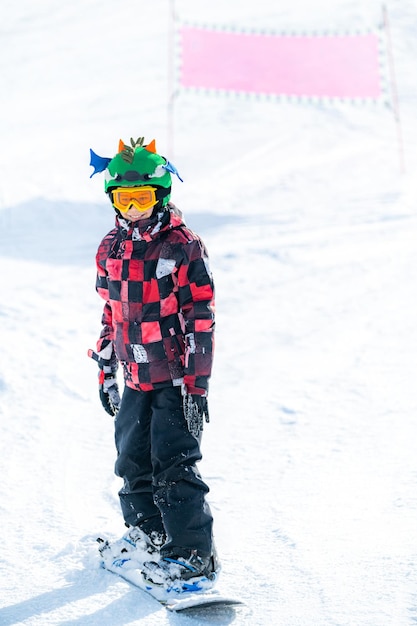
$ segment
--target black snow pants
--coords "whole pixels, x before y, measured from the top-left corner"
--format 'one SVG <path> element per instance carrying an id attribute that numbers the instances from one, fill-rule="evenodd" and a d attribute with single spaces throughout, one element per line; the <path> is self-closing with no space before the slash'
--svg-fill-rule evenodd
<path id="1" fill-rule="evenodd" d="M 189 432 L 183 410 L 181 389 L 177 387 L 168 387 L 147 392 L 138 391 L 126 386 L 124 391 L 120 408 L 115 421 L 115 441 L 118 456 L 115 465 L 115 474 L 123 479 L 124 484 L 119 494 L 123 516 L 127 524 L 142 527 L 147 533 L 153 530 L 166 532 L 167 539 L 161 550 L 161 556 L 189 556 L 191 550 L 197 550 L 202 557 L 212 555 L 212 529 L 213 519 L 204 495 L 210 490 L 202 479 L 195 465 L 202 458 L 199 441 Z"/>

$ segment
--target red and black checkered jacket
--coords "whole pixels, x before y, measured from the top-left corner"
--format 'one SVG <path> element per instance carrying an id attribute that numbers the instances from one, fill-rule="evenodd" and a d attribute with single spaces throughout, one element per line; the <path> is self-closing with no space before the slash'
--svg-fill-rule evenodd
<path id="1" fill-rule="evenodd" d="M 115 228 L 108 233 L 99 246 L 96 258 L 97 268 L 97 291 L 105 301 L 102 323 L 103 327 L 96 349 L 99 353 L 111 340 L 117 360 L 122 364 L 126 385 L 145 391 L 167 386 L 185 384 L 190 393 L 207 389 L 212 366 L 214 336 L 214 286 L 209 268 L 207 251 L 201 239 L 186 227 L 173 206 L 168 205 L 164 212 L 159 214 L 159 220 L 144 220 L 133 225 L 117 216 Z"/>

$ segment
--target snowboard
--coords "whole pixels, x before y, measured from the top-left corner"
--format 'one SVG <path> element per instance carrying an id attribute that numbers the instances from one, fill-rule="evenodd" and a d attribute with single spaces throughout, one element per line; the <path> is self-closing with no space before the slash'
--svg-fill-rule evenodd
<path id="1" fill-rule="evenodd" d="M 120 558 L 114 559 L 108 558 L 104 558 L 102 553 L 101 567 L 122 578 L 150 596 L 157 601 L 168 610 L 173 612 L 186 611 L 201 609 L 205 607 L 217 607 L 237 605 L 242 605 L 243 602 L 234 598 L 223 594 L 213 587 L 211 581 L 204 582 L 199 581 L 197 585 L 193 584 L 189 585 L 189 589 L 185 590 L 179 587 L 174 587 L 167 589 L 159 585 L 155 585 L 145 579 L 142 574 L 140 563 L 132 558 L 131 559 L 127 553 L 126 558 Z"/>

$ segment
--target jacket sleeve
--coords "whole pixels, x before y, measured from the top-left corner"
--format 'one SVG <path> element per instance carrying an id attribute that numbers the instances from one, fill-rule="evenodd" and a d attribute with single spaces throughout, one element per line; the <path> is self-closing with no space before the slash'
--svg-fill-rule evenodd
<path id="1" fill-rule="evenodd" d="M 113 339 L 114 333 L 112 319 L 112 311 L 109 302 L 109 295 L 107 273 L 103 266 L 100 264 L 98 252 L 96 260 L 97 272 L 96 285 L 96 289 L 98 293 L 105 301 L 102 318 L 102 330 L 96 345 L 97 353 L 107 359 L 112 358 L 114 350 L 113 347 Z M 111 349 L 108 347 L 111 343 Z M 105 356 L 103 355 L 103 351 L 105 351 Z"/>
<path id="2" fill-rule="evenodd" d="M 207 251 L 201 240 L 196 238 L 184 246 L 185 256 L 178 273 L 179 304 L 185 323 L 185 342 L 184 383 L 191 394 L 194 387 L 195 389 L 208 391 L 208 381 L 211 375 L 214 347 L 214 338 L 215 312 L 214 303 L 214 286 L 212 277 L 209 267 L 209 261 Z"/>

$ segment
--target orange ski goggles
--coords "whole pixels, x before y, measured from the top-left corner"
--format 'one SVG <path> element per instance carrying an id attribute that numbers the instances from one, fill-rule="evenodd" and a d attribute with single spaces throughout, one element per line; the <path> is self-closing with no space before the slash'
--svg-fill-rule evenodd
<path id="1" fill-rule="evenodd" d="M 151 208 L 157 203 L 156 192 L 156 188 L 149 186 L 142 186 L 138 187 L 120 187 L 112 189 L 112 202 L 115 208 L 116 208 L 122 212 L 127 212 L 133 205 L 139 212 L 144 212 Z"/>

